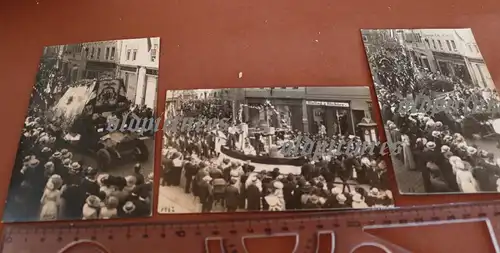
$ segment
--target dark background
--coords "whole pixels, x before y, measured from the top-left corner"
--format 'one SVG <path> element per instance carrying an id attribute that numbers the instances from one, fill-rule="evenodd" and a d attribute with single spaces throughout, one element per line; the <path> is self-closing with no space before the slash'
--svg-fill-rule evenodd
<path id="1" fill-rule="evenodd" d="M 197 0 L 105 0 L 0 0 L 0 93 L 3 97 L 0 108 L 2 117 L 0 153 L 0 202 L 5 200 L 20 133 L 43 46 L 126 38 L 161 37 L 158 106 L 161 113 L 164 109 L 165 93 L 167 89 L 274 86 L 341 85 L 372 85 L 371 78 L 360 33 L 361 28 L 471 28 L 493 78 L 498 84 L 500 61 L 498 50 L 500 38 L 500 2 L 496 0 L 468 1 L 444 0 L 430 0 L 412 1 L 390 0 L 366 1 L 358 0 L 344 1 L 322 0 Z M 491 194 L 474 195 L 400 196 L 394 191 L 397 205 L 416 205 L 436 203 L 495 199 L 499 195 Z M 189 215 L 157 215 L 155 202 L 153 220 L 192 220 L 228 217 L 224 214 L 205 216 L 197 214 Z M 157 138 L 157 158 L 160 154 L 161 139 Z M 158 176 L 160 159 L 155 162 Z M 243 78 L 238 78 L 238 72 L 243 72 Z M 242 217 L 249 213 L 232 215 Z"/>

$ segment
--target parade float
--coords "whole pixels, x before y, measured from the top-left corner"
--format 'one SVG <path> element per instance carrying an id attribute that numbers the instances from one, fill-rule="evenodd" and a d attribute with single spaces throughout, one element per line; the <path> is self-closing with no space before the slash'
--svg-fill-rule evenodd
<path id="1" fill-rule="evenodd" d="M 221 145 L 221 152 L 224 156 L 233 160 L 238 160 L 242 162 L 250 162 L 256 166 L 256 171 L 265 170 L 272 171 L 278 164 L 282 173 L 300 174 L 301 167 L 306 162 L 306 158 L 302 156 L 285 157 L 281 151 L 284 145 L 291 145 L 295 140 L 290 139 L 288 134 L 291 130 L 288 124 L 284 124 L 280 127 L 272 127 L 269 120 L 270 115 L 279 115 L 279 113 L 268 100 L 262 106 L 254 106 L 243 104 L 240 105 L 240 109 L 238 115 L 238 124 L 233 131 L 237 133 L 238 139 L 235 143 L 234 148 L 231 148 L 227 145 Z M 265 114 L 265 120 L 260 120 L 258 125 L 251 127 L 242 121 L 242 113 L 244 107 L 257 110 Z M 282 140 L 278 140 L 278 135 L 283 136 Z"/>
<path id="2" fill-rule="evenodd" d="M 121 79 L 106 79 L 102 80 L 82 80 L 71 85 L 64 93 L 59 100 L 49 112 L 53 122 L 58 122 L 57 127 L 61 129 L 63 139 L 65 140 L 68 147 L 76 152 L 89 154 L 96 159 L 100 170 L 107 170 L 118 161 L 126 161 L 131 160 L 122 158 L 134 157 L 133 161 L 144 161 L 148 159 L 149 155 L 149 151 L 144 141 L 147 137 L 142 137 L 139 132 L 132 132 L 127 130 L 127 122 L 121 121 L 121 123 L 115 131 L 109 132 L 107 126 L 106 117 L 110 116 L 112 112 L 120 112 L 124 114 L 129 112 L 129 103 L 125 97 L 126 91 Z"/>

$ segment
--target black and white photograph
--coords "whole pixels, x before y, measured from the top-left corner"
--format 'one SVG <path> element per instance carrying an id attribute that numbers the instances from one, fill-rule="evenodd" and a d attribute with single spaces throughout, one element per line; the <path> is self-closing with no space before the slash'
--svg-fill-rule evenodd
<path id="1" fill-rule="evenodd" d="M 146 131 L 132 127 L 134 118 L 155 118 L 159 60 L 159 38 L 139 38 L 135 39 L 113 40 L 44 47 L 41 56 L 16 156 L 3 218 L 3 222 L 110 219 L 117 218 L 146 217 L 151 216 L 154 164 L 154 130 Z"/>
<path id="2" fill-rule="evenodd" d="M 173 122 L 185 122 L 182 127 L 164 127 L 162 158 L 162 173 L 159 188 L 158 213 L 191 213 L 319 210 L 362 208 L 388 208 L 394 206 L 386 164 L 378 152 L 341 152 L 355 147 L 345 143 L 372 143 L 374 148 L 380 149 L 378 142 L 379 129 L 373 118 L 370 90 L 367 86 L 337 86 L 333 87 L 296 87 L 177 90 L 167 91 L 166 99 L 165 124 L 174 126 Z M 319 143 L 327 143 L 328 147 L 319 152 Z M 302 152 L 285 152 L 293 147 Z M 310 145 L 300 140 L 311 140 Z M 207 120 L 213 123 L 206 124 Z"/>
<path id="3" fill-rule="evenodd" d="M 471 29 L 381 29 L 361 31 L 372 75 L 387 139 L 392 141 L 402 143 L 402 152 L 391 155 L 399 191 L 403 194 L 483 193 L 500 191 L 500 120 L 498 109 L 499 99 L 495 86 Z M 414 105 L 408 106 L 400 101 L 414 101 Z M 434 101 L 429 106 L 428 101 Z"/>

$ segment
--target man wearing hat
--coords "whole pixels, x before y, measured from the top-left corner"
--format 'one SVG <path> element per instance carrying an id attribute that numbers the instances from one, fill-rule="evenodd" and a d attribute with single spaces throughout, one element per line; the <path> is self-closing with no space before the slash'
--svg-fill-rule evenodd
<path id="1" fill-rule="evenodd" d="M 138 189 L 137 187 L 135 193 L 136 197 L 134 198 L 128 199 L 134 203 L 135 209 L 132 213 L 132 217 L 143 217 L 151 215 L 151 203 L 149 197 L 150 197 L 150 193 L 147 189 L 143 187 L 139 187 Z"/>
<path id="2" fill-rule="evenodd" d="M 283 189 L 283 194 L 285 202 L 285 206 L 286 210 L 292 210 L 296 209 L 296 207 L 294 195 L 294 191 L 297 187 L 296 183 L 295 182 L 295 178 L 294 176 L 291 172 L 283 181 L 284 186 Z"/>
<path id="3" fill-rule="evenodd" d="M 247 179 L 247 183 L 249 180 L 250 184 L 247 185 L 246 189 L 247 209 L 249 211 L 260 211 L 261 209 L 261 197 L 262 193 L 257 185 L 258 181 L 258 179 L 256 175 L 252 175 Z"/>
<path id="4" fill-rule="evenodd" d="M 482 160 L 477 156 L 478 151 L 476 147 L 467 147 L 467 157 L 465 160 L 470 163 L 473 167 L 479 166 L 479 160 Z"/>
<path id="5" fill-rule="evenodd" d="M 438 169 L 437 166 L 439 158 L 437 153 L 435 149 L 436 149 L 436 145 L 433 141 L 428 141 L 425 145 L 425 147 L 422 155 L 423 161 L 425 166 L 423 167 L 421 172 L 424 185 L 424 188 L 426 192 L 433 192 L 431 180 L 431 172 L 429 172 L 433 169 Z"/>
<path id="6" fill-rule="evenodd" d="M 120 217 L 132 218 L 141 217 L 137 215 L 136 208 L 135 204 L 131 201 L 127 201 L 122 207 L 122 208 L 118 210 L 118 213 Z"/>
<path id="7" fill-rule="evenodd" d="M 227 212 L 234 212 L 237 210 L 239 203 L 239 189 L 235 186 L 238 180 L 234 178 L 230 180 L 230 184 L 228 185 L 224 194 L 225 204 L 226 204 Z"/>
<path id="8" fill-rule="evenodd" d="M 200 193 L 199 189 L 203 182 L 203 178 L 206 178 L 204 177 L 209 176 L 209 171 L 207 166 L 208 166 L 206 162 L 200 162 L 199 164 L 199 168 L 195 176 L 192 188 L 194 196 L 198 196 L 198 198 Z"/>
<path id="9" fill-rule="evenodd" d="M 193 161 L 192 157 L 188 156 L 186 158 L 186 162 L 184 165 L 184 173 L 186 180 L 184 192 L 188 194 L 191 193 L 191 185 L 194 177 L 198 171 L 198 165 Z"/>
<path id="10" fill-rule="evenodd" d="M 331 189 L 331 193 L 327 198 L 327 200 L 324 206 L 326 208 L 337 208 L 338 204 L 338 201 L 337 196 L 340 194 L 342 194 L 342 189 L 338 187 L 335 187 Z"/>
<path id="11" fill-rule="evenodd" d="M 262 176 L 262 192 L 261 194 L 262 210 L 267 210 L 270 208 L 266 200 L 265 202 L 265 196 L 266 196 L 272 192 L 272 188 L 273 180 L 271 176 L 269 175 L 272 173 L 267 174 L 266 171 L 263 170 L 261 174 Z"/>
<path id="12" fill-rule="evenodd" d="M 100 191 L 100 187 L 97 181 L 97 169 L 90 167 L 88 167 L 85 171 L 85 178 L 82 180 L 81 185 L 82 190 L 88 195 L 93 195 L 98 196 Z"/>
<path id="13" fill-rule="evenodd" d="M 72 162 L 69 168 L 67 179 L 67 184 L 79 184 L 82 179 L 82 175 L 81 173 L 82 169 L 80 164 L 77 162 Z"/>
<path id="14" fill-rule="evenodd" d="M 311 175 L 311 174 L 314 169 L 314 161 L 307 159 L 306 163 L 301 167 L 301 175 L 305 177 L 307 179 L 305 180 L 310 180 L 312 178 Z"/>
<path id="15" fill-rule="evenodd" d="M 62 156 L 61 152 L 57 151 L 52 154 L 50 159 L 54 164 L 55 170 L 55 174 L 59 174 L 59 172 L 61 172 L 63 166 L 62 163 Z"/>
<path id="16" fill-rule="evenodd" d="M 143 169 L 140 163 L 136 163 L 134 166 L 134 172 L 133 176 L 135 176 L 136 180 L 136 185 L 140 185 L 144 183 L 145 179 L 144 181 Z"/>
<path id="17" fill-rule="evenodd" d="M 80 180 L 76 181 L 76 180 L 71 182 L 67 182 L 66 189 L 62 192 L 61 197 L 61 208 L 64 219 L 82 219 L 82 210 L 86 200 L 88 196 L 86 194 L 85 190 L 80 187 Z"/>
<path id="18" fill-rule="evenodd" d="M 213 202 L 212 187 L 210 183 L 212 179 L 208 174 L 207 176 L 203 177 L 202 181 L 199 186 L 199 193 L 200 203 L 202 204 L 202 208 L 201 212 L 203 213 L 207 213 L 211 212 L 213 204 Z"/>
<path id="19" fill-rule="evenodd" d="M 451 190 L 455 192 L 459 192 L 460 191 L 456 180 L 456 177 L 453 171 L 453 167 L 449 161 L 449 159 L 454 154 L 450 152 L 450 147 L 444 144 L 441 148 L 441 155 L 437 164 L 445 181 L 450 189 Z"/>

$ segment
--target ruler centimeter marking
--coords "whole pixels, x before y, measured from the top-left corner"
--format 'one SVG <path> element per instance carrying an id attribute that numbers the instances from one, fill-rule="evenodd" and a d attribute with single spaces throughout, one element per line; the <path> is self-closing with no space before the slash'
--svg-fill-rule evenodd
<path id="1" fill-rule="evenodd" d="M 75 222 L 70 225 L 55 223 L 7 224 L 5 225 L 2 253 L 43 253 L 47 252 L 67 253 L 69 249 L 90 245 L 100 252 L 136 253 L 147 245 L 148 252 L 173 252 L 168 248 L 175 244 L 175 253 L 189 252 L 204 252 L 211 241 L 216 241 L 226 248 L 225 253 L 248 253 L 245 241 L 270 236 L 296 236 L 295 253 L 319 252 L 317 246 L 321 237 L 330 236 L 330 248 L 338 252 L 354 252 L 357 248 L 365 246 L 375 246 L 386 252 L 399 253 L 408 253 L 405 249 L 365 232 L 369 229 L 396 227 L 425 226 L 474 222 L 485 222 L 491 237 L 495 252 L 500 253 L 498 242 L 500 223 L 500 201 L 487 202 L 428 206 L 375 210 L 331 212 L 299 212 L 293 217 L 279 217 L 267 219 L 259 219 L 258 215 L 248 215 L 248 220 L 234 220 L 206 221 L 194 223 L 151 222 L 120 224 L 90 224 L 83 222 Z"/>

